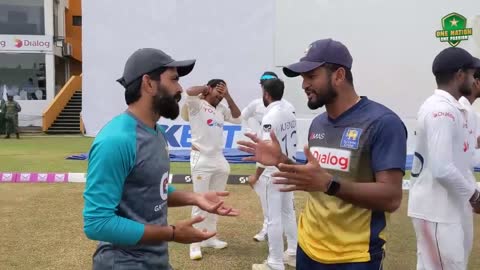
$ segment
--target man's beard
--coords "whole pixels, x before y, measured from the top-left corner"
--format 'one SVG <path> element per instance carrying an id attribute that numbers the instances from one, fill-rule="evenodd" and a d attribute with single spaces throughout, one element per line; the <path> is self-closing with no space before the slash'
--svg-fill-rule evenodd
<path id="1" fill-rule="evenodd" d="M 269 104 L 264 95 L 262 98 L 263 103 L 265 107 L 268 107 Z"/>
<path id="2" fill-rule="evenodd" d="M 181 93 L 179 92 L 173 96 L 169 94 L 167 89 L 160 84 L 157 90 L 157 94 L 153 98 L 152 103 L 152 107 L 155 113 L 163 117 L 173 120 L 177 118 L 179 114 L 180 109 L 178 103 L 181 99 Z"/>
<path id="3" fill-rule="evenodd" d="M 465 80 L 465 81 L 461 86 L 459 90 L 461 95 L 466 96 L 470 96 L 472 93 L 472 87 L 474 87 L 472 82 L 470 85 L 468 80 Z"/>
<path id="4" fill-rule="evenodd" d="M 337 96 L 337 93 L 333 87 L 331 80 L 329 80 L 327 86 L 326 90 L 324 94 L 320 96 L 316 91 L 311 90 L 312 94 L 316 97 L 313 99 L 309 99 L 307 104 L 310 109 L 313 110 L 323 107 L 325 104 L 329 104 L 333 102 Z"/>

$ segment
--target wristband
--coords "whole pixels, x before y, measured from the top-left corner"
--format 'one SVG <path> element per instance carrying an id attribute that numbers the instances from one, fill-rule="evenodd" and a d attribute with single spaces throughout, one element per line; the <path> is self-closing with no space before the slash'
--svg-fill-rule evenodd
<path id="1" fill-rule="evenodd" d="M 171 228 L 172 226 L 172 235 L 170 240 L 168 241 L 174 241 L 175 239 L 175 228 L 177 228 L 173 225 L 170 225 Z"/>

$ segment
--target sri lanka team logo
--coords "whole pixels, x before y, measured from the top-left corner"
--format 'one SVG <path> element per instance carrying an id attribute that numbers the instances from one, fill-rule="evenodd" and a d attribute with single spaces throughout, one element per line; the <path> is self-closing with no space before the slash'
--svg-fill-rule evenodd
<path id="1" fill-rule="evenodd" d="M 362 135 L 362 129 L 358 128 L 346 128 L 344 131 L 341 142 L 340 147 L 344 148 L 357 149 L 358 149 L 361 133 Z"/>

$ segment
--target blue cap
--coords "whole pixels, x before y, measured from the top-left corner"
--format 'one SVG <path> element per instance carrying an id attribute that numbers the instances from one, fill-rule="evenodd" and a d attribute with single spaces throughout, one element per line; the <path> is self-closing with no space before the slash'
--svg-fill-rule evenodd
<path id="1" fill-rule="evenodd" d="M 283 68 L 284 74 L 289 77 L 295 77 L 303 73 L 311 71 L 327 63 L 341 65 L 351 70 L 353 60 L 349 51 L 345 45 L 338 41 L 331 39 L 321 39 L 323 40 L 318 40 L 310 44 L 305 53 L 305 56 L 301 58 L 299 62 L 295 63 Z"/>
<path id="2" fill-rule="evenodd" d="M 461 69 L 480 69 L 480 60 L 472 56 L 469 52 L 462 48 L 456 47 L 450 47 L 441 51 L 435 58 L 432 65 L 432 71 L 434 74 L 441 73 L 456 72 Z"/>

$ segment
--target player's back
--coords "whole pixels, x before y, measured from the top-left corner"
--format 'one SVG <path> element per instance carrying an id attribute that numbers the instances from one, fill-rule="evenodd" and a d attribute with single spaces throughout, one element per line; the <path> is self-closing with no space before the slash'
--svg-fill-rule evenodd
<path id="1" fill-rule="evenodd" d="M 290 102 L 285 99 L 283 99 L 281 100 L 282 106 L 283 106 L 288 110 L 290 110 L 295 116 L 295 108 Z"/>
<path id="2" fill-rule="evenodd" d="M 262 139 L 270 139 L 270 131 L 273 130 L 280 144 L 283 153 L 291 159 L 295 156 L 297 144 L 297 139 L 296 118 L 289 106 L 286 106 L 280 102 L 275 102 L 270 104 L 267 108 L 265 115 L 262 121 Z M 276 167 L 269 167 L 268 170 L 276 170 Z"/>

